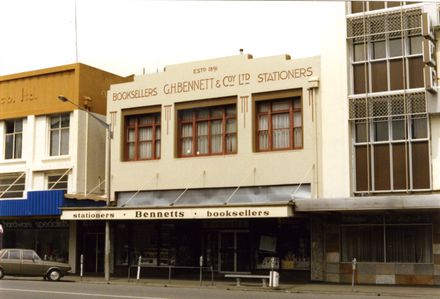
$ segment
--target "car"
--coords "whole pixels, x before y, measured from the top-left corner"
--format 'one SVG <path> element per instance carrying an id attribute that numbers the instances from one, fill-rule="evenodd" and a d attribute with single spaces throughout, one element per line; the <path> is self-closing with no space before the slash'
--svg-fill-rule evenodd
<path id="1" fill-rule="evenodd" d="M 60 280 L 71 268 L 68 264 L 42 260 L 34 250 L 26 249 L 9 248 L 0 250 L 0 280 L 6 275 L 11 276 L 42 276 L 44 280 L 56 281 Z"/>

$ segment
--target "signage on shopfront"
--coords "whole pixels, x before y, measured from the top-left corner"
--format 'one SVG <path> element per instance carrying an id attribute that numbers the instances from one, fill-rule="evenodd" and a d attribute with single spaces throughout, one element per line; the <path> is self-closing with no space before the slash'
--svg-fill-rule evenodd
<path id="1" fill-rule="evenodd" d="M 137 209 L 113 209 L 91 210 L 62 210 L 61 220 L 155 220 L 178 219 L 226 219 L 249 218 L 256 218 L 293 217 L 292 207 L 288 205 L 285 206 L 271 206 L 249 207 L 217 207 L 195 208 L 174 208 L 152 209 L 145 208 Z"/>

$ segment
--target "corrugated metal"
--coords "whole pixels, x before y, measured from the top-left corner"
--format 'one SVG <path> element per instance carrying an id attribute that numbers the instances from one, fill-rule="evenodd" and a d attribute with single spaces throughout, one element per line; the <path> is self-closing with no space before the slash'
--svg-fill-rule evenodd
<path id="1" fill-rule="evenodd" d="M 28 199 L 5 200 L 0 200 L 0 217 L 23 216 L 46 216 L 61 215 L 61 207 L 65 206 L 74 207 L 79 207 L 102 206 L 106 204 L 101 202 L 68 200 L 64 199 L 64 191 L 58 190 L 49 190 L 47 191 L 30 191 L 27 193 Z"/>
<path id="2" fill-rule="evenodd" d="M 28 191 L 28 199 L 6 200 L 0 200 L 0 216 L 37 216 L 60 215 L 62 210 L 58 209 L 63 205 L 64 199 L 64 191 L 58 190 L 52 190 L 48 191 Z"/>

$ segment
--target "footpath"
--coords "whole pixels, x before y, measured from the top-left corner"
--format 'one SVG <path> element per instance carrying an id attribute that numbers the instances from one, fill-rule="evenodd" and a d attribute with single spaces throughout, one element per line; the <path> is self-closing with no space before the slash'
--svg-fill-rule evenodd
<path id="1" fill-rule="evenodd" d="M 109 282 L 106 282 L 103 277 L 83 277 L 68 275 L 63 280 L 86 283 L 132 284 L 156 287 L 197 288 L 235 290 L 242 290 L 266 292 L 276 292 L 295 293 L 352 295 L 354 294 L 376 296 L 391 296 L 407 298 L 440 298 L 440 286 L 405 286 L 383 285 L 355 285 L 353 290 L 351 285 L 345 284 L 317 283 L 300 283 L 290 284 L 280 283 L 279 288 L 262 287 L 261 283 L 242 281 L 241 286 L 237 287 L 235 284 L 235 280 L 207 281 L 200 282 L 199 280 L 186 280 L 174 279 L 170 280 L 164 279 L 139 279 L 141 280 L 122 278 L 111 278 Z"/>

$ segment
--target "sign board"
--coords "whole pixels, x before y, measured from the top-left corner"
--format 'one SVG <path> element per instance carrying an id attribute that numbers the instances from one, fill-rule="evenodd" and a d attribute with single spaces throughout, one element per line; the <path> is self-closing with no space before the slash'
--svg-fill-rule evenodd
<path id="1" fill-rule="evenodd" d="M 79 210 L 62 210 L 61 220 L 159 220 L 182 219 L 226 219 L 249 218 L 266 218 L 293 217 L 293 211 L 291 206 L 288 205 L 284 206 L 234 207 L 227 206 L 223 207 L 183 208 L 150 208 L 128 209 L 111 209 Z"/>

